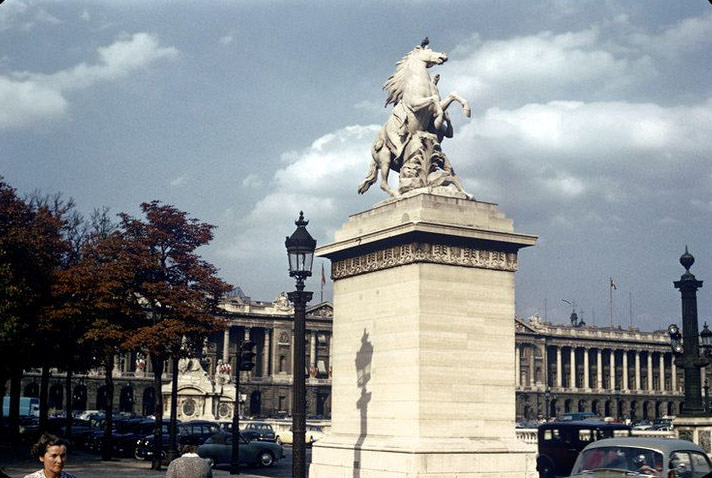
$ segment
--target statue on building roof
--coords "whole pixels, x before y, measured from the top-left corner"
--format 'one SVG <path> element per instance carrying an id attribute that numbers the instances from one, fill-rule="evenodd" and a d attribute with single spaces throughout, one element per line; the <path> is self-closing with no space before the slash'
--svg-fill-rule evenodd
<path id="1" fill-rule="evenodd" d="M 430 77 L 428 69 L 433 66 L 443 64 L 447 59 L 447 54 L 430 50 L 428 37 L 402 58 L 397 64 L 396 71 L 388 78 L 383 87 L 388 94 L 385 106 L 393 105 L 392 113 L 380 131 L 371 149 L 372 161 L 367 176 L 357 189 L 360 194 L 365 193 L 381 174 L 380 187 L 394 198 L 414 189 L 443 187 L 453 185 L 458 192 L 469 198 L 441 147 L 442 140 L 453 136 L 452 124 L 446 110 L 455 101 L 462 106 L 465 116 L 470 117 L 471 111 L 468 102 L 453 92 L 442 101 L 437 86 L 440 76 Z M 395 191 L 388 186 L 388 176 L 391 169 L 400 173 L 399 189 Z"/>

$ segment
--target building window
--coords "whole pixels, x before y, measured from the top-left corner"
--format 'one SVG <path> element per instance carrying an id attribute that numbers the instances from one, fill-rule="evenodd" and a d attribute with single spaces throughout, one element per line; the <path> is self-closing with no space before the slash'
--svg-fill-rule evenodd
<path id="1" fill-rule="evenodd" d="M 280 355 L 279 360 L 279 367 L 278 371 L 281 373 L 285 373 L 286 371 L 286 356 L 284 355 Z"/>

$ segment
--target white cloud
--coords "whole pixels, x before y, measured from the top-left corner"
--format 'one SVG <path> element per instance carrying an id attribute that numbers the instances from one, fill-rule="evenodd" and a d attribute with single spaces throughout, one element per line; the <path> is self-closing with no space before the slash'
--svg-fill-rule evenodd
<path id="1" fill-rule="evenodd" d="M 264 184 L 261 178 L 255 173 L 251 173 L 244 178 L 242 182 L 242 186 L 248 188 L 259 188 Z"/>
<path id="2" fill-rule="evenodd" d="M 7 76 L 0 76 L 0 100 L 4 106 L 0 114 L 0 129 L 18 128 L 27 126 L 39 121 L 55 119 L 61 116 L 69 105 L 63 93 L 68 91 L 86 88 L 100 81 L 116 81 L 161 59 L 174 57 L 179 53 L 174 47 L 162 47 L 154 36 L 147 33 L 137 33 L 129 37 L 125 36 L 108 46 L 98 49 L 99 61 L 94 64 L 81 63 L 73 67 L 50 74 L 43 74 L 28 72 L 15 72 Z"/>
<path id="3" fill-rule="evenodd" d="M 86 9 L 84 9 L 80 15 L 80 18 L 85 21 L 90 21 L 91 17 L 88 10 Z"/>
<path id="4" fill-rule="evenodd" d="M 712 40 L 712 12 L 699 17 L 686 18 L 667 28 L 658 34 L 652 34 L 645 32 L 637 32 L 631 35 L 630 41 L 642 49 L 673 57 L 689 51 L 699 49 L 708 50 Z"/>
<path id="5" fill-rule="evenodd" d="M 318 138 L 306 150 L 289 152 L 282 155 L 283 167 L 276 172 L 265 196 L 258 200 L 250 211 L 241 217 L 233 217 L 228 235 L 237 238 L 220 252 L 225 256 L 233 258 L 248 258 L 264 249 L 264 231 L 273 229 L 276 224 L 289 225 L 295 220 L 300 210 L 304 211 L 306 218 L 312 221 L 312 235 L 323 237 L 330 237 L 343 220 L 344 211 L 363 201 L 356 193 L 357 186 L 365 175 L 370 163 L 370 147 L 380 127 L 376 125 L 364 126 L 349 126 Z M 382 199 L 379 191 L 368 191 L 372 194 L 367 200 L 373 201 Z"/>
<path id="6" fill-rule="evenodd" d="M 186 184 L 188 180 L 187 176 L 183 175 L 182 175 L 178 177 L 177 177 L 170 181 L 170 185 L 175 187 L 179 187 L 184 185 Z"/>
<path id="7" fill-rule="evenodd" d="M 233 43 L 234 41 L 234 37 L 232 33 L 225 35 L 220 38 L 220 43 L 224 45 L 229 45 Z"/>
<path id="8" fill-rule="evenodd" d="M 553 99 L 566 99 L 574 96 L 575 92 L 609 90 L 629 83 L 638 75 L 645 73 L 649 76 L 654 73 L 646 57 L 640 56 L 632 60 L 616 54 L 603 45 L 598 28 L 594 27 L 583 31 L 558 34 L 546 31 L 533 35 L 483 42 L 476 36 L 455 49 L 454 59 L 445 66 L 447 74 L 443 74 L 441 93 L 446 94 L 451 89 L 475 102 L 499 103 L 523 97 L 552 99 L 552 93 L 557 96 Z"/>

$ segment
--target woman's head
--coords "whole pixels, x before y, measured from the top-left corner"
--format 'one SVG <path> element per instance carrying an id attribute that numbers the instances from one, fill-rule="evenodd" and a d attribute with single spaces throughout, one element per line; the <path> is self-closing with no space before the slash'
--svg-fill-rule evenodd
<path id="1" fill-rule="evenodd" d="M 32 455 L 39 459 L 42 463 L 47 477 L 52 477 L 60 475 L 65 463 L 67 451 L 67 442 L 59 437 L 45 432 L 32 447 Z"/>

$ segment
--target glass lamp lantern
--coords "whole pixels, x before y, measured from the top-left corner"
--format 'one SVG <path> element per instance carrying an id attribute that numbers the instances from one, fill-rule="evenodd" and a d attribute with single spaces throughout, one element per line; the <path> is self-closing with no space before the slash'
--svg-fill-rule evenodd
<path id="1" fill-rule="evenodd" d="M 708 354 L 712 351 L 712 332 L 708 327 L 707 323 L 705 321 L 703 329 L 700 333 L 700 340 L 702 349 Z"/>
<path id="2" fill-rule="evenodd" d="M 297 227 L 293 234 L 285 239 L 285 244 L 287 251 L 289 267 L 289 276 L 296 277 L 300 281 L 307 277 L 311 276 L 313 257 L 316 246 L 316 242 L 305 228 L 309 221 L 304 219 L 303 212 L 300 211 L 299 217 L 295 223 Z"/>

